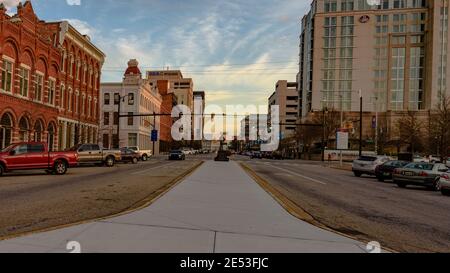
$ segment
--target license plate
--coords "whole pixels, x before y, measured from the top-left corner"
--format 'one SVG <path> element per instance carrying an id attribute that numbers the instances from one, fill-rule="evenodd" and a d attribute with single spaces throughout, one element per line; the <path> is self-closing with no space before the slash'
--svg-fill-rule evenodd
<path id="1" fill-rule="evenodd" d="M 392 174 L 388 173 L 385 173 L 382 175 L 386 176 L 390 176 Z"/>
<path id="2" fill-rule="evenodd" d="M 403 174 L 406 176 L 414 176 L 414 173 L 412 172 L 404 172 Z"/>

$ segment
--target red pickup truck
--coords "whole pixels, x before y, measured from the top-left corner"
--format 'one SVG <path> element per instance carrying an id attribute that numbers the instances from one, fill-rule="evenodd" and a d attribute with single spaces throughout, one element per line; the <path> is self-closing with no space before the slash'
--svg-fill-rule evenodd
<path id="1" fill-rule="evenodd" d="M 3 173 L 18 170 L 26 170 L 43 169 L 53 174 L 62 175 L 66 173 L 69 167 L 73 167 L 78 165 L 78 156 L 77 152 L 49 152 L 48 148 L 46 143 L 38 142 L 24 142 L 10 145 L 10 146 L 0 152 L 0 177 Z"/>

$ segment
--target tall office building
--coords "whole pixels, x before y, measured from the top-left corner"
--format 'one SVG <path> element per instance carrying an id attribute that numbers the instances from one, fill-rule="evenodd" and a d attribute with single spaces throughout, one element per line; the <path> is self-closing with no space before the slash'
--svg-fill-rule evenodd
<path id="1" fill-rule="evenodd" d="M 281 80 L 277 82 L 275 92 L 269 97 L 268 102 L 269 107 L 268 112 L 270 118 L 271 112 L 271 106 L 275 105 L 279 106 L 280 122 L 280 139 L 288 138 L 294 136 L 296 132 L 296 126 L 298 115 L 298 108 L 299 96 L 297 92 L 297 82 L 289 82 L 285 80 Z"/>
<path id="2" fill-rule="evenodd" d="M 446 80 L 450 75 L 450 70 L 447 70 L 449 44 L 447 32 L 449 26 L 448 15 L 448 0 L 381 0 L 377 1 L 359 0 L 314 0 L 311 4 L 311 10 L 302 18 L 302 31 L 300 37 L 300 68 L 298 76 L 300 116 L 307 117 L 310 112 L 321 111 L 325 108 L 359 113 L 359 90 L 363 98 L 363 111 L 371 113 L 380 112 L 386 119 L 387 124 L 406 111 L 418 111 L 423 115 L 438 105 L 442 94 L 450 95 Z M 374 5 L 368 3 L 380 3 Z"/>

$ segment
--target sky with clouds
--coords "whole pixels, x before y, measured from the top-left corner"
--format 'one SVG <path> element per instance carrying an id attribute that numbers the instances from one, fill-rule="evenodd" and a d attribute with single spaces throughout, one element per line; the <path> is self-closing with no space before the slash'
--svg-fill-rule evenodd
<path id="1" fill-rule="evenodd" d="M 273 92 L 277 80 L 285 80 L 294 81 L 298 70 L 298 53 L 300 26 L 300 19 L 309 7 L 310 0 L 135 0 L 32 0 L 34 9 L 40 18 L 47 21 L 69 20 L 81 33 L 89 35 L 94 43 L 107 54 L 107 59 L 103 69 L 103 81 L 120 81 L 128 59 L 137 58 L 142 70 L 170 68 L 181 69 L 185 77 L 193 77 L 196 90 L 205 90 L 207 94 L 207 103 L 223 105 L 232 104 L 266 104 L 268 96 Z M 0 0 L 10 7 L 14 6 L 20 0 Z"/>

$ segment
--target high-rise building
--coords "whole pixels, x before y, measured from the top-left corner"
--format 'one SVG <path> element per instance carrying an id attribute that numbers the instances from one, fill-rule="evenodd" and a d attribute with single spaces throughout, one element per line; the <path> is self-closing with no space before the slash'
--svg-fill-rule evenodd
<path id="1" fill-rule="evenodd" d="M 306 117 L 311 112 L 320 111 L 325 108 L 353 112 L 359 112 L 359 90 L 363 98 L 363 112 L 381 112 L 390 120 L 405 111 L 418 111 L 424 113 L 438 105 L 442 94 L 450 95 L 446 80 L 450 75 L 450 69 L 447 69 L 449 44 L 447 31 L 449 26 L 448 15 L 449 0 L 380 0 L 378 5 L 369 5 L 378 1 L 356 0 L 314 0 L 311 4 L 311 10 L 302 18 L 302 31 L 300 37 L 300 68 L 298 76 L 298 87 L 301 117 Z"/>
<path id="2" fill-rule="evenodd" d="M 294 136 L 296 129 L 296 123 L 298 118 L 299 112 L 299 95 L 297 89 L 298 84 L 295 82 L 289 82 L 285 80 L 281 80 L 277 82 L 275 92 L 270 96 L 268 100 L 269 109 L 269 119 L 271 115 L 271 106 L 276 105 L 279 107 L 280 123 L 280 138 L 283 139 L 288 138 Z"/>

